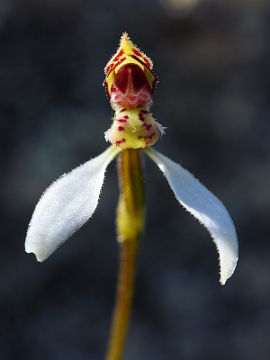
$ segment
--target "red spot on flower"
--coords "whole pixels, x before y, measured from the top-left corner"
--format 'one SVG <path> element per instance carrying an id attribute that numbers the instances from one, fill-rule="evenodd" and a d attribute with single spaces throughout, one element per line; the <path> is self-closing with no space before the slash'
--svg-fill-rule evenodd
<path id="1" fill-rule="evenodd" d="M 114 62 L 118 60 L 124 53 L 124 51 L 122 48 L 118 54 L 116 54 L 116 55 L 113 59 L 112 61 Z"/>
<path id="2" fill-rule="evenodd" d="M 105 70 L 107 76 L 109 76 L 112 71 L 126 59 L 126 57 L 122 57 L 121 59 L 120 57 L 120 60 L 116 62 L 114 61 L 107 66 Z"/>
<path id="3" fill-rule="evenodd" d="M 118 131 L 123 131 L 124 129 L 124 127 L 122 126 L 118 126 Z"/>
<path id="4" fill-rule="evenodd" d="M 144 123 L 142 126 L 146 128 L 147 132 L 148 131 L 152 128 L 152 125 L 150 124 L 148 125 Z"/>
<path id="5" fill-rule="evenodd" d="M 146 64 L 148 68 L 151 69 L 151 62 L 143 55 L 137 50 L 136 49 L 132 49 L 133 53 L 137 56 L 138 56 L 143 59 L 143 60 L 145 64 L 145 66 Z"/>
<path id="6" fill-rule="evenodd" d="M 137 50 L 136 49 L 132 49 L 134 54 L 140 57 L 141 57 L 141 53 Z"/>
<path id="7" fill-rule="evenodd" d="M 143 123 L 145 121 L 144 116 L 142 113 L 139 113 L 139 118 Z"/>
<path id="8" fill-rule="evenodd" d="M 120 139 L 122 140 L 117 140 L 115 143 L 116 146 L 120 146 L 119 145 L 126 142 L 126 139 L 124 138 Z"/>
<path id="9" fill-rule="evenodd" d="M 150 62 L 146 57 L 142 56 L 144 60 L 145 63 L 150 70 L 151 68 L 151 63 Z"/>
<path id="10" fill-rule="evenodd" d="M 117 120 L 119 123 L 126 123 L 127 121 L 127 119 L 123 118 L 121 118 Z"/>
<path id="11" fill-rule="evenodd" d="M 152 127 L 152 125 L 151 124 L 147 124 L 145 121 L 144 113 L 145 114 L 149 113 L 149 111 L 145 110 L 141 110 L 139 114 L 139 120 L 141 120 L 143 122 L 142 127 L 146 127 L 145 128 L 148 132 Z"/>
<path id="12" fill-rule="evenodd" d="M 153 132 L 153 133 L 147 136 L 140 136 L 139 135 L 138 140 L 142 139 L 145 141 L 145 145 L 147 148 L 147 145 L 151 144 L 153 139 L 155 135 L 155 132 Z"/>

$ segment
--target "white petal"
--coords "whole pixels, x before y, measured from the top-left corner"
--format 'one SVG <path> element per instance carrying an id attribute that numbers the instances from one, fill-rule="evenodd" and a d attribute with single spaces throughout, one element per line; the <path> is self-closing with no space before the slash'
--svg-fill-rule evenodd
<path id="1" fill-rule="evenodd" d="M 43 261 L 50 255 L 66 240 L 91 217 L 97 206 L 105 174 L 106 168 L 120 150 L 112 146 L 103 153 L 71 171 L 70 173 L 62 176 L 47 189 L 42 196 L 35 209 L 30 222 L 25 243 L 25 250 L 27 253 L 34 252 L 38 261 Z"/>
<path id="2" fill-rule="evenodd" d="M 195 178 L 186 170 L 176 163 L 153 149 L 146 149 L 146 154 L 156 163 L 167 179 L 171 188 L 180 204 L 186 209 L 206 227 L 210 233 L 217 247 L 220 263 L 220 281 L 223 286 L 226 281 L 233 273 L 237 263 L 238 257 L 238 242 L 235 228 L 230 216 L 221 202 Z"/>

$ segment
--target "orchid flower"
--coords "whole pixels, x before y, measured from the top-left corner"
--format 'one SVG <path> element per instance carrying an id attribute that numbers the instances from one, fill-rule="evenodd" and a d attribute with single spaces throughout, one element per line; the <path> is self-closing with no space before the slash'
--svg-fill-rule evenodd
<path id="1" fill-rule="evenodd" d="M 104 152 L 68 173 L 63 175 L 44 192 L 35 209 L 30 222 L 25 243 L 25 249 L 27 253 L 34 253 L 38 261 L 43 261 L 51 254 L 76 231 L 90 219 L 96 209 L 101 191 L 107 166 L 122 151 L 128 149 L 135 149 L 142 152 L 155 162 L 166 178 L 178 202 L 208 230 L 216 246 L 219 255 L 220 275 L 220 284 L 225 284 L 226 280 L 233 274 L 238 258 L 238 245 L 236 232 L 232 219 L 220 200 L 202 185 L 193 175 L 178 164 L 152 148 L 152 147 L 164 133 L 164 127 L 153 118 L 150 110 L 154 90 L 157 79 L 152 70 L 153 65 L 150 59 L 133 44 L 125 32 L 121 38 L 118 50 L 105 67 L 105 77 L 104 85 L 114 113 L 112 124 L 110 128 L 105 134 L 105 139 L 112 144 Z"/>

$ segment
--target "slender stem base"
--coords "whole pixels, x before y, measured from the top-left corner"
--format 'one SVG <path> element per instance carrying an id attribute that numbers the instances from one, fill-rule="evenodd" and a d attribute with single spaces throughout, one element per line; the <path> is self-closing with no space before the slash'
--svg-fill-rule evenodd
<path id="1" fill-rule="evenodd" d="M 112 323 L 109 343 L 108 346 L 106 360 L 118 360 L 122 359 L 125 342 L 129 323 L 130 313 L 133 295 L 137 252 L 137 241 L 135 240 L 135 244 L 130 242 L 120 244 L 120 265 L 118 282 L 115 308 Z"/>
<path id="2" fill-rule="evenodd" d="M 120 250 L 120 264 L 116 300 L 113 316 L 109 342 L 105 360 L 121 360 L 123 356 L 124 347 L 126 339 L 131 310 L 131 306 L 134 288 L 134 283 L 136 268 L 136 261 L 138 245 L 140 237 L 144 224 L 144 188 L 141 164 L 140 153 L 136 150 L 126 149 L 121 152 L 118 157 L 118 171 L 120 192 L 120 196 L 117 211 L 116 226 L 117 224 L 117 233 Z"/>

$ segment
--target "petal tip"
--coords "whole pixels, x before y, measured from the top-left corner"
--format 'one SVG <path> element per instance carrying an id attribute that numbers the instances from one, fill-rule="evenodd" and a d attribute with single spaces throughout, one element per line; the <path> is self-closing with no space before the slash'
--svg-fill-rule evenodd
<path id="1" fill-rule="evenodd" d="M 220 271 L 220 283 L 222 286 L 226 284 L 227 280 L 232 276 L 234 272 L 238 262 L 238 257 L 236 257 L 232 262 L 231 267 L 228 269 L 224 269 Z"/>
<path id="2" fill-rule="evenodd" d="M 28 253 L 33 253 L 35 256 L 37 261 L 39 262 L 43 262 L 47 257 L 45 254 L 44 248 L 43 250 L 36 244 L 29 244 L 26 240 L 25 245 L 25 252 Z"/>

